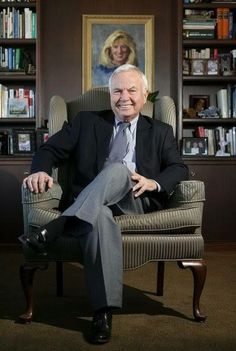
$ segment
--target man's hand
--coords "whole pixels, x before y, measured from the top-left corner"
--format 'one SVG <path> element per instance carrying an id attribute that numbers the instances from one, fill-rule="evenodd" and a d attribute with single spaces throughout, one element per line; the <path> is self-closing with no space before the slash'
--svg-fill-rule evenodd
<path id="1" fill-rule="evenodd" d="M 23 180 L 23 185 L 26 189 L 28 187 L 31 192 L 40 193 L 41 193 L 45 190 L 46 184 L 48 188 L 51 188 L 53 184 L 53 178 L 48 175 L 47 173 L 43 172 L 38 172 L 30 175 Z"/>
<path id="2" fill-rule="evenodd" d="M 133 196 L 137 197 L 144 193 L 146 191 L 153 191 L 157 189 L 157 185 L 155 181 L 151 179 L 145 178 L 145 177 L 138 174 L 139 173 L 134 172 L 131 177 L 131 179 L 138 183 L 133 187 L 133 192 L 135 192 L 135 195 Z"/>

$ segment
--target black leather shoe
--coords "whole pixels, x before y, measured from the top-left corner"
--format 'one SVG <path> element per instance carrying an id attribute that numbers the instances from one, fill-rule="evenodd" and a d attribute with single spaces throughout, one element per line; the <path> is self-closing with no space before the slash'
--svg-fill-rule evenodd
<path id="1" fill-rule="evenodd" d="M 96 344 L 100 344 L 107 343 L 111 339 L 112 319 L 112 312 L 110 311 L 108 312 L 100 312 L 94 313 L 92 324 L 92 328 L 91 333 L 92 331 L 91 339 L 91 343 Z"/>
<path id="2" fill-rule="evenodd" d="M 33 233 L 32 233 L 28 236 L 24 235 L 20 236 L 19 239 L 22 243 L 27 245 L 31 247 L 34 251 L 43 255 L 47 255 L 47 249 L 46 251 L 47 245 L 46 234 L 46 230 L 41 230 L 41 231 Z"/>

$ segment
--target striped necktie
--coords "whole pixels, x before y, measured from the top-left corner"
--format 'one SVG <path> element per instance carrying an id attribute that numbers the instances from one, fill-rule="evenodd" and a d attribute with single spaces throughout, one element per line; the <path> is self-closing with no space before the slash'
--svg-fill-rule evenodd
<path id="1" fill-rule="evenodd" d="M 122 162 L 127 152 L 128 142 L 128 138 L 127 133 L 129 132 L 129 128 L 131 124 L 128 122 L 119 122 L 118 125 L 119 129 L 113 141 L 110 152 L 108 160 L 108 162 Z"/>

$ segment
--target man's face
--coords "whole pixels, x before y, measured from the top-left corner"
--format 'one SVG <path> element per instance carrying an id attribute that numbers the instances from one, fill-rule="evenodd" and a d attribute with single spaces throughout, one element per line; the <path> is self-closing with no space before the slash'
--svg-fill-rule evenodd
<path id="1" fill-rule="evenodd" d="M 136 71 L 129 71 L 125 72 L 121 72 L 115 75 L 112 80 L 111 85 L 111 107 L 116 116 L 122 120 L 130 122 L 133 119 L 138 116 L 141 109 L 146 102 L 148 93 L 144 90 L 142 81 L 139 75 Z"/>

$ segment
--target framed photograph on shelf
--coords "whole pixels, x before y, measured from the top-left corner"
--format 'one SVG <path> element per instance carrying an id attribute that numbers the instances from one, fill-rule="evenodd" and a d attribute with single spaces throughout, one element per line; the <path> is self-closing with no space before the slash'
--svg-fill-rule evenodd
<path id="1" fill-rule="evenodd" d="M 209 75 L 218 75 L 219 73 L 219 67 L 218 60 L 210 59 L 208 61 L 207 59 L 206 68 L 206 74 Z"/>
<path id="2" fill-rule="evenodd" d="M 44 143 L 48 140 L 49 136 L 49 132 L 48 129 L 44 129 L 40 128 L 38 130 L 37 128 L 36 135 L 36 141 L 37 149 Z"/>
<path id="3" fill-rule="evenodd" d="M 191 75 L 205 75 L 205 63 L 206 63 L 204 59 L 192 59 L 191 62 Z"/>
<path id="4" fill-rule="evenodd" d="M 204 137 L 198 138 L 189 137 L 185 137 L 183 138 L 182 147 L 182 154 L 186 156 L 201 156 L 208 155 L 208 139 Z"/>
<path id="5" fill-rule="evenodd" d="M 11 118 L 28 118 L 29 116 L 29 106 L 28 99 L 26 98 L 9 98 L 8 103 L 8 116 Z"/>
<path id="6" fill-rule="evenodd" d="M 189 108 L 195 111 L 196 117 L 201 117 L 201 113 L 210 106 L 210 96 L 208 95 L 190 95 L 189 98 Z"/>
<path id="7" fill-rule="evenodd" d="M 33 129 L 22 129 L 16 130 L 17 129 L 13 130 L 13 154 L 20 155 L 26 155 L 33 154 L 36 149 L 35 134 L 35 130 Z"/>
<path id="8" fill-rule="evenodd" d="M 154 64 L 154 16 L 150 15 L 83 15 L 82 68 L 82 88 L 84 92 L 94 87 L 104 86 L 108 86 L 108 81 L 111 74 L 117 67 L 123 64 L 128 63 L 138 66 L 146 75 L 149 85 L 150 92 L 153 90 Z"/>

